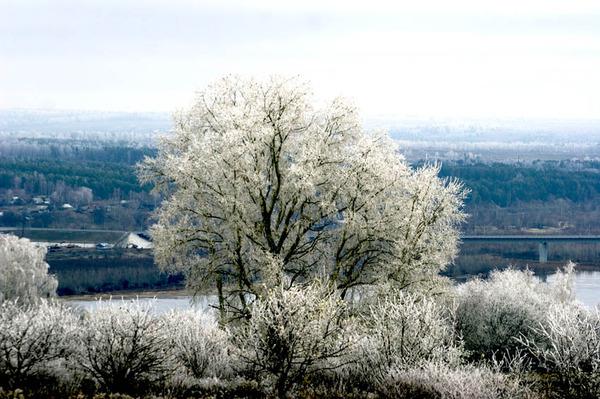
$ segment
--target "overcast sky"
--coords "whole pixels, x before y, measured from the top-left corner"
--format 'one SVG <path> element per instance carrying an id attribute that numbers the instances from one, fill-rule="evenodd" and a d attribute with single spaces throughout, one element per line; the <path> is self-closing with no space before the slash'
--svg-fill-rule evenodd
<path id="1" fill-rule="evenodd" d="M 188 105 L 196 89 L 227 73 L 252 75 L 299 74 L 311 82 L 320 100 L 340 95 L 352 98 L 367 118 L 452 117 L 600 118 L 600 1 L 506 0 L 493 2 L 480 0 L 398 1 L 361 1 L 352 7 L 349 1 L 303 1 L 293 7 L 282 1 L 193 1 L 189 0 L 139 1 L 84 0 L 62 1 L 0 0 L 0 108 L 47 108 L 93 110 L 170 111 Z"/>

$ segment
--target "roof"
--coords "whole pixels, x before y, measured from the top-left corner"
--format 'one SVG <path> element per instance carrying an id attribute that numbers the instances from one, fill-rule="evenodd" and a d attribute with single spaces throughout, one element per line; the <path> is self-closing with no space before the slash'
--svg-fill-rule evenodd
<path id="1" fill-rule="evenodd" d="M 144 233 L 129 232 L 131 233 L 126 233 L 115 243 L 115 247 L 120 248 L 132 248 L 149 249 L 153 248 L 153 244 L 151 240 L 149 234 Z"/>

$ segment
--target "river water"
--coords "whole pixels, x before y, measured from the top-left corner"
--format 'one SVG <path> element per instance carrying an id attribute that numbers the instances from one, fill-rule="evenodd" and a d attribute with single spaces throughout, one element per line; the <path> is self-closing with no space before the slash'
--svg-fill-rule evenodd
<path id="1" fill-rule="evenodd" d="M 580 271 L 575 273 L 575 279 L 574 283 L 576 299 L 588 307 L 594 307 L 600 304 L 600 271 Z M 552 281 L 555 276 L 551 275 L 547 277 L 547 281 Z"/>
<path id="2" fill-rule="evenodd" d="M 180 291 L 148 293 L 147 292 L 133 293 L 129 293 L 125 296 L 112 295 L 112 300 L 130 300 L 136 298 L 143 302 L 153 302 L 153 309 L 155 313 L 163 313 L 173 310 L 177 310 L 193 308 L 204 310 L 208 309 L 217 302 L 217 297 L 214 295 L 197 296 L 193 302 L 192 297 Z M 576 273 L 574 282 L 576 299 L 588 307 L 593 307 L 600 304 L 600 271 L 589 272 L 581 271 Z M 87 310 L 93 310 L 106 304 L 106 300 L 99 301 L 93 296 L 87 297 L 80 297 L 76 299 L 64 299 L 72 306 Z M 555 276 L 549 275 L 546 280 L 551 282 Z"/>
<path id="3" fill-rule="evenodd" d="M 127 293 L 127 295 L 112 295 L 111 301 L 128 301 L 136 299 L 141 302 L 146 303 L 152 303 L 153 313 L 160 314 L 175 310 L 183 310 L 192 308 L 200 310 L 207 310 L 218 301 L 216 295 L 199 295 L 194 298 L 190 295 L 172 291 L 173 292 L 160 292 L 152 294 L 145 292 L 141 292 L 137 295 L 134 293 Z M 65 299 L 65 302 L 74 307 L 91 311 L 105 305 L 110 301 L 105 297 L 100 300 L 96 297 L 90 296 L 88 297 L 80 297 L 76 299 Z"/>

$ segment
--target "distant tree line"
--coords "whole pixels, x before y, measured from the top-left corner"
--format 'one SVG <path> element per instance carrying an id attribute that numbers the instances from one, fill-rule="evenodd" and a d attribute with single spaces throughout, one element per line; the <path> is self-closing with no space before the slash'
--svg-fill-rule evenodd
<path id="1" fill-rule="evenodd" d="M 487 226 L 503 230 L 552 227 L 568 229 L 570 233 L 593 233 L 594 229 L 591 214 L 600 210 L 597 205 L 600 194 L 600 162 L 571 160 L 510 163 L 490 163 L 462 160 L 458 161 L 446 161 L 441 165 L 440 177 L 457 177 L 471 190 L 466 200 L 467 211 L 471 216 L 463 227 L 464 232 L 479 234 Z M 136 147 L 134 143 L 120 145 L 93 141 L 71 140 L 32 139 L 9 143 L 0 143 L 0 205 L 8 206 L 14 195 L 29 198 L 38 195 L 48 196 L 56 204 L 67 202 L 77 206 L 75 197 L 80 198 L 80 188 L 91 188 L 94 201 L 130 199 L 142 199 L 144 208 L 151 209 L 157 201 L 146 201 L 151 185 L 141 185 L 135 175 L 135 165 L 147 156 L 153 157 L 158 150 L 148 147 Z M 6 208 L 1 225 L 12 226 L 21 223 L 19 212 Z M 31 215 L 31 226 L 44 227 L 51 225 L 54 218 L 48 214 Z M 92 223 L 105 227 L 105 209 L 96 209 Z"/>
<path id="2" fill-rule="evenodd" d="M 494 163 L 473 163 L 458 161 L 443 163 L 440 173 L 440 177 L 455 177 L 463 181 L 465 185 L 472 190 L 466 202 L 472 204 L 494 204 L 501 207 L 508 207 L 520 202 L 545 201 L 560 199 L 565 199 L 575 203 L 580 203 L 597 199 L 600 195 L 600 162 L 566 161 L 540 161 L 532 163 L 518 163 L 514 164 Z"/>
<path id="3" fill-rule="evenodd" d="M 60 181 L 73 188 L 88 187 L 92 189 L 96 199 L 109 199 L 117 189 L 124 197 L 131 192 L 149 191 L 150 186 L 140 186 L 133 167 L 146 156 L 155 156 L 157 149 L 147 147 L 134 147 L 127 145 L 104 145 L 94 142 L 37 139 L 24 142 L 0 145 L 0 189 L 24 189 L 29 195 L 49 195 L 53 185 Z M 440 172 L 440 177 L 455 177 L 461 180 L 471 191 L 466 204 L 491 204 L 501 207 L 509 207 L 518 203 L 564 199 L 578 204 L 597 199 L 600 195 L 600 161 L 564 161 L 537 161 L 530 163 L 492 163 L 461 161 L 447 161 L 443 163 Z"/>
<path id="4" fill-rule="evenodd" d="M 14 139 L 0 135 L 0 158 L 48 158 L 53 159 L 57 157 L 76 160 L 83 159 L 87 160 L 133 164 L 137 163 L 147 155 L 156 155 L 156 149 L 147 146 L 140 145 L 136 142 L 112 143 L 108 141 L 71 139 L 25 138 Z"/>
<path id="5" fill-rule="evenodd" d="M 147 191 L 149 187 L 141 187 L 135 176 L 133 162 L 140 157 L 134 155 L 131 162 L 98 160 L 88 157 L 87 152 L 82 152 L 81 157 L 70 159 L 65 159 L 61 157 L 36 159 L 3 159 L 0 165 L 0 189 L 23 189 L 29 195 L 51 195 L 57 185 L 63 184 L 73 188 L 84 187 L 91 188 L 96 199 L 107 199 L 112 197 L 115 190 L 119 190 L 121 194 L 126 196 L 131 192 Z M 126 154 L 114 155 L 118 158 Z"/>

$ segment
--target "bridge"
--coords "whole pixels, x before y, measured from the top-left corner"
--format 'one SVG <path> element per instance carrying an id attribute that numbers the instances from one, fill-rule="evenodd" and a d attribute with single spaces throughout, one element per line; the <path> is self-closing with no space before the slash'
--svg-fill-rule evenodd
<path id="1" fill-rule="evenodd" d="M 539 255 L 539 263 L 546 263 L 548 259 L 549 244 L 550 242 L 557 243 L 600 243 L 600 235 L 466 235 L 461 237 L 462 242 L 482 242 L 491 243 L 514 242 L 534 242 L 538 243 Z"/>

